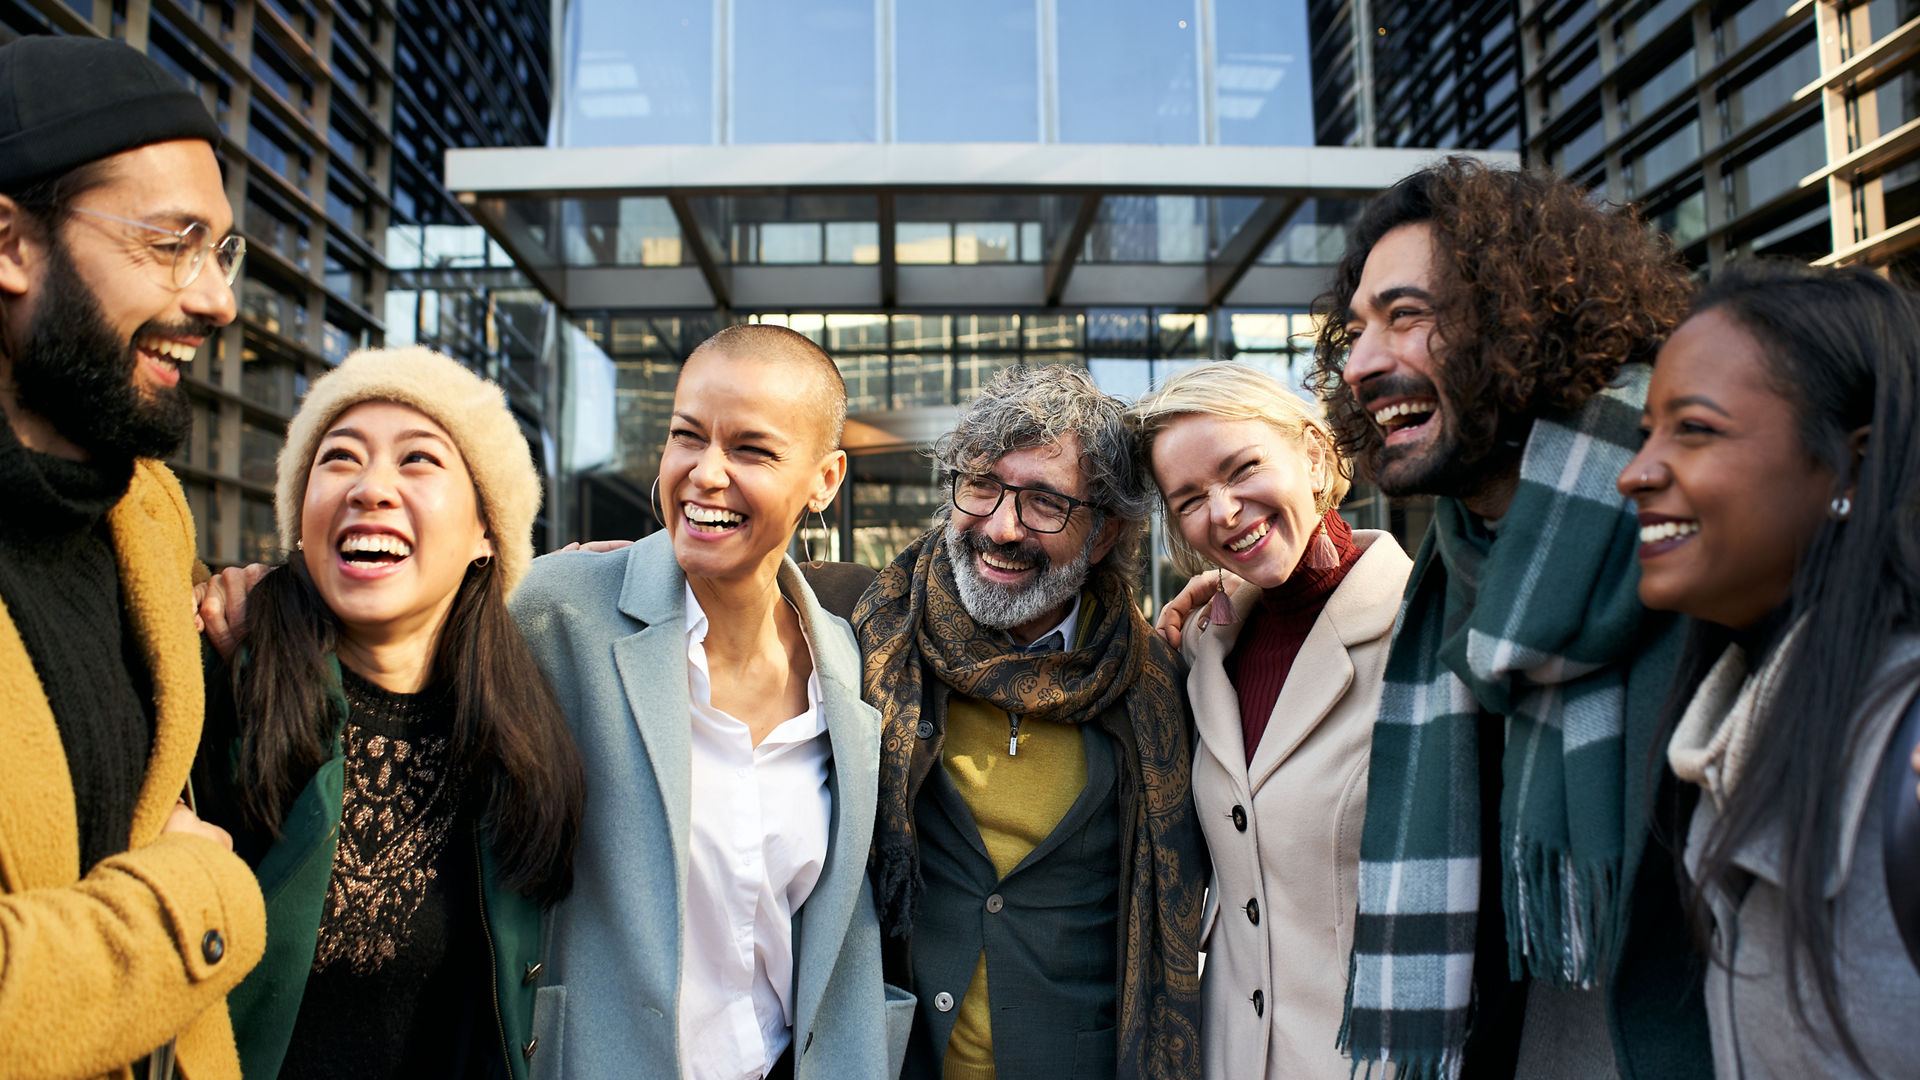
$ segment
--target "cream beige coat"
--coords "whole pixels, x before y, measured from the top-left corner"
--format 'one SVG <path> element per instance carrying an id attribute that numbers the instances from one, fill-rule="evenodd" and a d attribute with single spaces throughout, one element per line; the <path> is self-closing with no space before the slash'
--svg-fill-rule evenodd
<path id="1" fill-rule="evenodd" d="M 1212 1079 L 1348 1080 L 1352 1064 L 1335 1048 L 1343 1010 L 1355 913 L 1358 858 L 1365 806 L 1371 737 L 1392 628 L 1412 562 L 1388 533 L 1358 529 L 1352 535 L 1364 554 L 1329 599 L 1292 666 L 1250 767 L 1246 763 L 1237 695 L 1223 665 L 1260 594 L 1245 589 L 1234 605 L 1242 620 L 1192 636 L 1184 644 L 1190 667 L 1188 690 L 1199 733 L 1192 788 L 1214 865 L 1203 948 L 1203 1067 Z"/>

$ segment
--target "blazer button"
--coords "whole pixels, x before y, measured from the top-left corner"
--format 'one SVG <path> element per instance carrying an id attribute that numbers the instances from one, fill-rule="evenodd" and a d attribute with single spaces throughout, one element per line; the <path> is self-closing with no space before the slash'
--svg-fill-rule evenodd
<path id="1" fill-rule="evenodd" d="M 527 964 L 523 980 L 523 984 L 533 984 L 538 980 L 543 971 L 543 963 L 539 962 Z"/>
<path id="2" fill-rule="evenodd" d="M 1233 823 L 1238 831 L 1245 832 L 1247 828 L 1247 815 L 1242 805 L 1235 805 L 1231 811 L 1231 818 Z"/>
<path id="3" fill-rule="evenodd" d="M 1255 1010 L 1257 1018 L 1264 1015 L 1264 996 L 1262 990 L 1256 989 L 1253 993 L 1250 999 Z"/>
<path id="4" fill-rule="evenodd" d="M 530 1061 L 537 1050 L 539 1043 L 538 1038 L 534 1037 L 522 1046 L 524 1060 Z"/>
<path id="5" fill-rule="evenodd" d="M 1250 898 L 1245 907 L 1246 913 L 1252 925 L 1259 926 L 1260 918 L 1259 906 L 1256 898 Z"/>
<path id="6" fill-rule="evenodd" d="M 1000 894 L 996 893 L 990 895 L 985 902 L 985 910 L 991 914 L 996 914 L 1002 911 L 1004 907 L 1004 899 Z"/>
<path id="7" fill-rule="evenodd" d="M 222 934 L 216 928 L 206 931 L 201 944 L 204 961 L 209 964 L 219 963 L 224 954 L 224 940 Z"/>
<path id="8" fill-rule="evenodd" d="M 936 994 L 933 1000 L 935 1008 L 941 1012 L 950 1012 L 954 1007 L 954 999 L 950 993 L 943 991 Z"/>
<path id="9" fill-rule="evenodd" d="M 926 720 L 921 720 L 917 726 L 917 734 L 920 739 L 928 739 L 932 737 L 934 730 L 932 723 Z"/>

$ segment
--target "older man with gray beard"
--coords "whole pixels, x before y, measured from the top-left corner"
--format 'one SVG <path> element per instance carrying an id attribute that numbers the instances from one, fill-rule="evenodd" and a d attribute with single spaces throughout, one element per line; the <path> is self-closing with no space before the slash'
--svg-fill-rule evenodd
<path id="1" fill-rule="evenodd" d="M 1149 498 L 1121 404 L 1101 393 L 1083 371 L 1052 367 L 1003 371 L 936 449 L 950 497 L 931 528 L 880 574 L 855 611 L 866 697 L 885 717 L 873 879 L 889 948 L 889 979 L 914 988 L 920 1002 L 905 1077 L 1055 1080 L 1066 1076 L 1197 1077 L 1198 941 L 1206 856 L 1190 798 L 1191 728 L 1176 657 L 1151 631 L 1132 601 Z"/>

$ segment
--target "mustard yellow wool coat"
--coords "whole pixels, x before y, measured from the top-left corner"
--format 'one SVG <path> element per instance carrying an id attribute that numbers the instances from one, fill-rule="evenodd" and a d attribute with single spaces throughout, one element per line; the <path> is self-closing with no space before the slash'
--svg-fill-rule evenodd
<path id="1" fill-rule="evenodd" d="M 159 832 L 184 788 L 201 732 L 205 693 L 190 600 L 195 564 L 192 523 L 178 482 L 163 465 L 137 461 L 129 491 L 107 514 L 125 605 L 152 676 L 157 716 L 151 755 L 131 826 L 131 848 L 80 876 L 78 827 L 69 767 L 48 701 L 12 618 L 0 601 L 0 879 L 0 1080 L 131 1076 L 130 1065 L 177 1035 L 179 1075 L 194 1080 L 238 1078 L 240 1069 L 224 997 L 260 958 L 265 940 L 264 905 L 255 879 L 243 861 L 204 837 Z"/>

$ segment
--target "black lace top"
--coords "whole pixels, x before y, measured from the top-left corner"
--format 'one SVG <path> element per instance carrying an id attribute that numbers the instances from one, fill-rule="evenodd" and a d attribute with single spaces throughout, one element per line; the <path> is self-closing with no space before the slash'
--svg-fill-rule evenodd
<path id="1" fill-rule="evenodd" d="M 487 1074 L 505 1065 L 495 1027 L 491 971 L 481 918 L 480 884 L 471 800 L 449 762 L 453 712 L 451 698 L 433 689 L 413 695 L 392 694 L 341 668 L 350 716 L 343 735 L 345 778 L 342 821 L 329 885 L 323 902 L 314 961 L 281 1073 L 283 1077 L 461 1077 Z"/>

